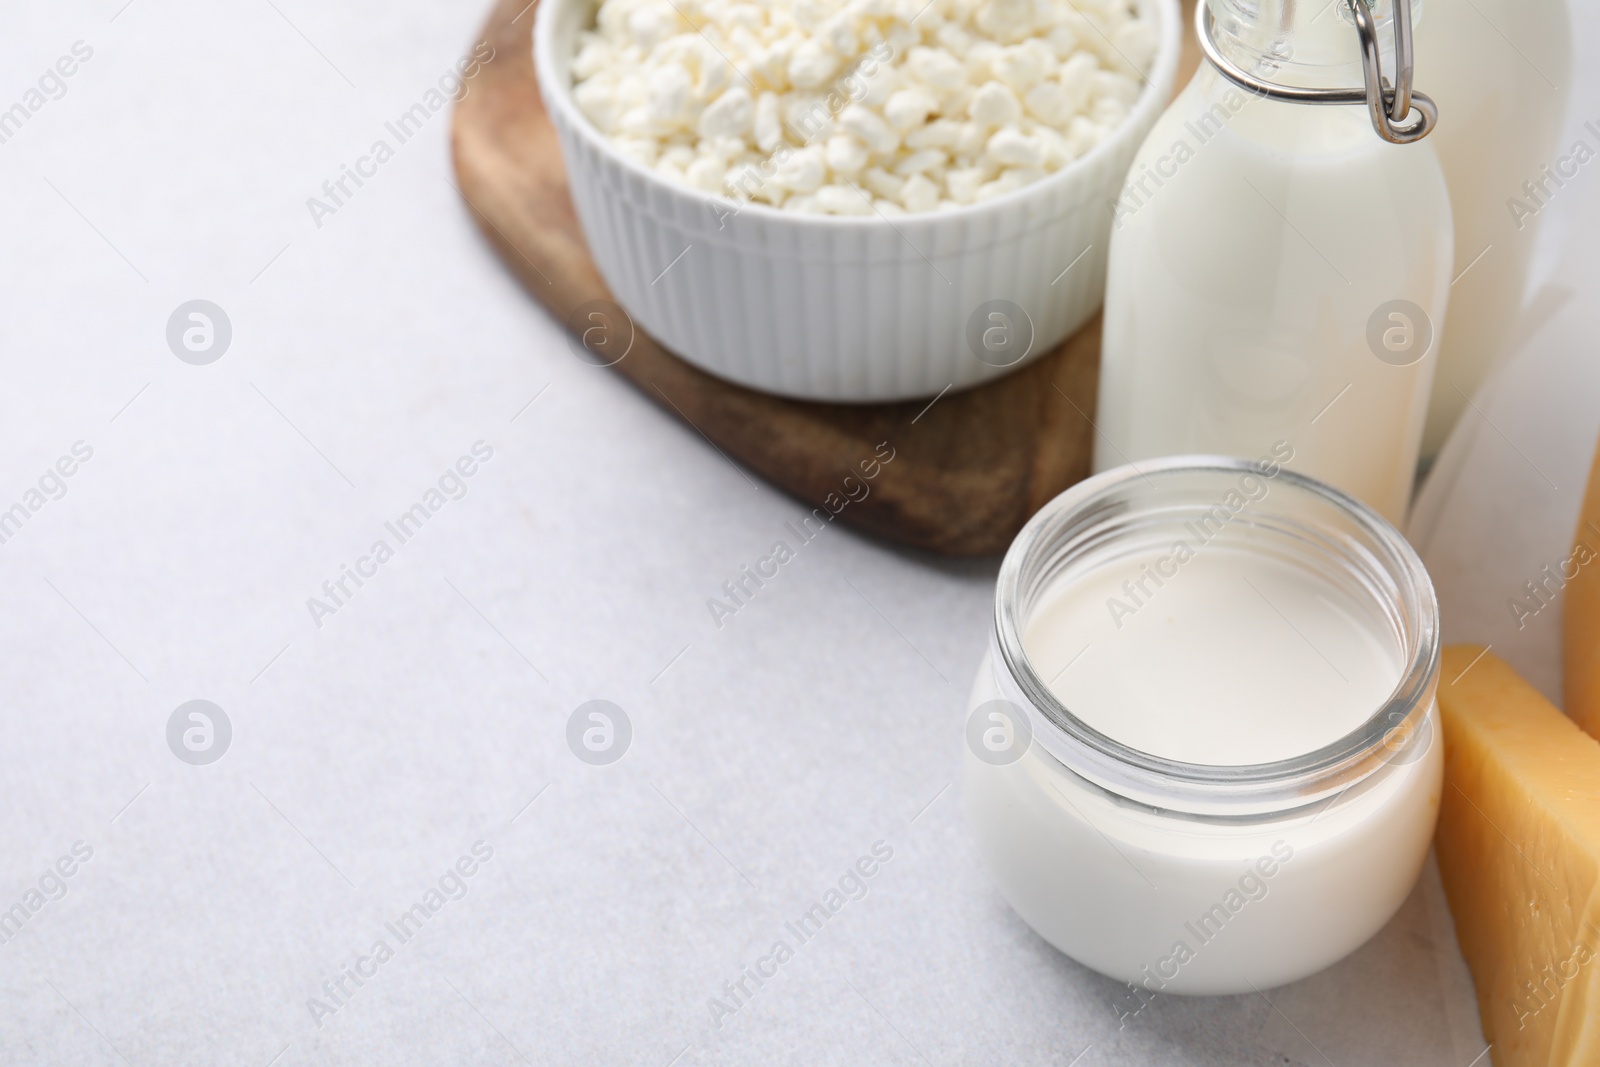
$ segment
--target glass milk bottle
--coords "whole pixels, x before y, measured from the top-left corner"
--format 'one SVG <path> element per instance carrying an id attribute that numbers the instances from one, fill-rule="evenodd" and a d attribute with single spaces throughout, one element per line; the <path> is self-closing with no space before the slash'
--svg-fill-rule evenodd
<path id="1" fill-rule="evenodd" d="M 1255 458 L 1285 447 L 1293 453 L 1289 465 L 1360 498 L 1398 525 L 1409 501 L 1451 276 L 1452 232 L 1449 197 L 1438 159 L 1425 139 L 1438 113 L 1425 95 L 1411 90 L 1408 64 L 1392 90 L 1395 54 L 1410 57 L 1410 10 L 1355 0 L 1203 0 L 1196 18 L 1209 59 L 1152 129 L 1113 207 L 1094 470 L 1165 455 L 1207 453 Z"/>
<path id="2" fill-rule="evenodd" d="M 1428 412 L 1423 454 L 1434 455 L 1497 359 L 1505 357 L 1524 300 L 1528 269 L 1545 209 L 1576 175 L 1580 161 L 1557 144 L 1570 89 L 1571 29 L 1566 0 L 1426 0 L 1426 17 L 1418 23 L 1417 80 L 1438 103 L 1441 120 L 1430 140 L 1441 161 L 1451 193 L 1456 244 L 1451 302 Z"/>

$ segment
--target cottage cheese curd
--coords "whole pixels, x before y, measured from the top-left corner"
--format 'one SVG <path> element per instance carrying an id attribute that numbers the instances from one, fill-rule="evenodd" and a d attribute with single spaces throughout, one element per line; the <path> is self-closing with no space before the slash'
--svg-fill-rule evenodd
<path id="1" fill-rule="evenodd" d="M 572 64 L 573 98 L 584 115 L 627 157 L 671 180 L 742 202 L 752 200 L 791 210 L 842 215 L 922 213 L 985 201 L 1038 180 L 1085 154 L 1128 116 L 1157 47 L 1157 26 L 1124 0 L 770 0 L 601 0 L 593 29 L 579 35 Z"/>

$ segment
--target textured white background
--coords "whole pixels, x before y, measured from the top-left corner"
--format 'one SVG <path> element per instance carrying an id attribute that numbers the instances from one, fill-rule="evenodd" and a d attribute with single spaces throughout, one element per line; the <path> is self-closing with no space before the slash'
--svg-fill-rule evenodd
<path id="1" fill-rule="evenodd" d="M 81 838 L 95 855 L 0 953 L 0 1062 L 8 1064 L 850 1063 L 1313 1064 L 1467 1067 L 1483 1044 L 1433 874 L 1387 930 L 1333 971 L 1264 997 L 1159 1001 L 1120 1032 L 1111 1006 L 1120 988 L 1054 953 L 1011 915 L 982 872 L 953 787 L 965 690 L 982 649 L 995 565 L 920 559 L 830 528 L 719 632 L 704 603 L 804 508 L 742 474 L 619 379 L 575 360 L 559 330 L 487 253 L 451 187 L 443 112 L 318 230 L 304 204 L 468 49 L 483 12 L 473 4 L 73 0 L 0 9 L 0 109 L 81 38 L 95 55 L 0 153 L 0 507 L 8 506 L 80 438 L 95 456 L 0 553 L 0 910 Z M 1573 254 L 1545 274 L 1580 297 L 1543 303 L 1527 348 L 1456 441 L 1423 505 L 1425 549 L 1438 577 L 1452 638 L 1490 640 L 1554 693 L 1559 620 L 1552 609 L 1519 634 L 1503 600 L 1565 549 L 1597 423 L 1595 216 L 1574 210 L 1597 186 L 1587 171 L 1554 208 Z M 879 839 L 895 849 L 865 899 L 846 908 L 739 1014 L 712 1030 L 706 1004 Z M 304 604 L 480 438 L 496 449 L 462 500 L 449 505 L 320 630 Z M 344 1008 L 318 1028 L 305 1004 L 481 838 L 495 856 Z M 636 737 L 620 764 L 594 769 L 568 751 L 563 726 L 577 704 L 600 696 L 627 709 Z M 226 357 L 206 368 L 180 364 L 163 339 L 171 310 L 195 296 L 223 305 L 235 329 Z M 171 710 L 197 696 L 226 708 L 235 731 L 230 752 L 209 768 L 179 763 L 163 739 Z M 1600 40 L 1595 14 L 1580 12 L 1579 56 Z"/>

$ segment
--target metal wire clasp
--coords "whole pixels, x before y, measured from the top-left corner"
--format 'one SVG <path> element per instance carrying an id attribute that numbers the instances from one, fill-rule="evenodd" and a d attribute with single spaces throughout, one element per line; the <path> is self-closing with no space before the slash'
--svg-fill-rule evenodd
<path id="1" fill-rule="evenodd" d="M 1253 94 L 1285 102 L 1321 105 L 1367 105 L 1376 132 L 1389 143 L 1410 144 L 1427 135 L 1437 125 L 1438 111 L 1433 99 L 1413 88 L 1412 12 L 1409 0 L 1395 0 L 1395 54 L 1396 76 L 1393 86 L 1383 74 L 1376 22 L 1365 0 L 1345 0 L 1353 16 L 1361 49 L 1365 88 L 1322 89 L 1287 86 L 1258 79 L 1223 56 L 1214 38 L 1215 19 L 1206 0 L 1198 0 L 1196 7 L 1197 35 L 1205 56 L 1224 77 Z M 1407 126 L 1401 125 L 1415 109 L 1418 117 Z"/>

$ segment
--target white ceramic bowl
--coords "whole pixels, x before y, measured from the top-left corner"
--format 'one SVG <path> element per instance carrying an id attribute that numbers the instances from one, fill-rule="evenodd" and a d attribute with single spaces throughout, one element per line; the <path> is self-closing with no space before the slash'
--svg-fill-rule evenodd
<path id="1" fill-rule="evenodd" d="M 1006 373 L 1048 350 L 1083 324 L 1102 303 L 1113 203 L 1134 155 L 1171 96 L 1182 38 L 1177 0 L 1135 0 L 1139 11 L 1157 22 L 1160 40 L 1148 82 L 1126 120 L 1089 153 L 1036 183 L 986 202 L 949 211 L 897 217 L 811 215 L 748 202 L 730 215 L 730 201 L 666 180 L 620 154 L 580 112 L 571 98 L 570 62 L 575 33 L 592 25 L 595 0 L 541 0 L 533 32 L 539 89 L 559 136 L 575 207 L 596 264 L 618 302 L 639 326 L 677 355 L 713 374 L 761 390 L 804 399 L 867 402 L 911 399 L 971 386 Z M 1007 300 L 1027 313 L 1033 335 L 1024 357 L 978 357 L 970 337 L 990 322 L 982 304 Z M 1014 322 L 1013 354 L 1019 350 L 1029 324 Z"/>

